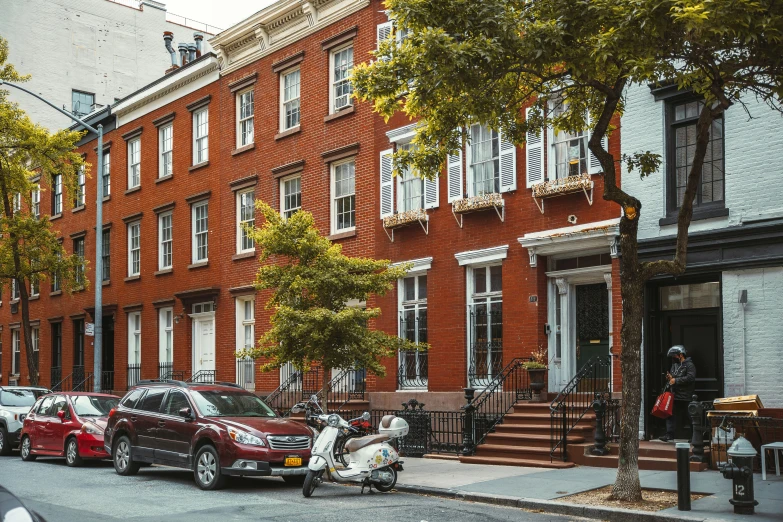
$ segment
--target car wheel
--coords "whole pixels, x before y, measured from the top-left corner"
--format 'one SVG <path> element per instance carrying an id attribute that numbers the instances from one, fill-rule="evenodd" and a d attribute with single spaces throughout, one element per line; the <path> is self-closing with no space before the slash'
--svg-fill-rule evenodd
<path id="1" fill-rule="evenodd" d="M 318 480 L 320 476 L 323 472 L 323 470 L 319 471 L 308 470 L 308 472 L 305 477 L 302 490 L 304 497 L 309 498 L 312 494 L 318 485 Z"/>
<path id="2" fill-rule="evenodd" d="M 221 472 L 218 452 L 212 445 L 204 445 L 198 452 L 196 456 L 196 463 L 194 471 L 195 480 L 198 487 L 204 490 L 212 490 L 221 489 L 225 484 L 225 477 Z"/>
<path id="3" fill-rule="evenodd" d="M 11 450 L 10 444 L 7 441 L 7 432 L 4 426 L 0 426 L 0 456 L 6 456 L 10 454 Z"/>
<path id="4" fill-rule="evenodd" d="M 113 462 L 116 473 L 123 476 L 128 476 L 135 475 L 138 471 L 141 463 L 132 461 L 132 449 L 130 439 L 126 436 L 121 436 L 114 446 L 113 455 Z"/>
<path id="5" fill-rule="evenodd" d="M 299 486 L 303 486 L 304 482 L 306 478 L 306 475 L 285 475 L 282 477 L 286 484 Z"/>
<path id="6" fill-rule="evenodd" d="M 395 468 L 391 467 L 380 471 L 381 474 L 386 472 L 391 473 L 389 480 L 382 483 L 373 483 L 373 485 L 378 491 L 383 492 L 387 492 L 391 491 L 396 484 L 397 480 L 397 472 Z"/>
<path id="7" fill-rule="evenodd" d="M 31 451 L 32 447 L 30 437 L 26 435 L 22 439 L 20 445 L 20 455 L 23 461 L 29 462 L 36 460 L 37 456 L 32 454 Z"/>
<path id="8" fill-rule="evenodd" d="M 78 449 L 78 443 L 75 437 L 71 437 L 66 444 L 66 464 L 70 467 L 78 467 L 82 466 L 84 462 L 82 458 L 80 457 Z"/>

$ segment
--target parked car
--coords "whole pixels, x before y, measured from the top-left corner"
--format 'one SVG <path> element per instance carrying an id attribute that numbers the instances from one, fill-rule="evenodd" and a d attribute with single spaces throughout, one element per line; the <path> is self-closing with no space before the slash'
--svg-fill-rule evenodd
<path id="1" fill-rule="evenodd" d="M 280 476 L 287 482 L 301 485 L 308 470 L 313 431 L 303 422 L 281 418 L 258 397 L 235 384 L 199 384 L 176 381 L 140 381 L 138 386 L 128 392 L 114 411 L 110 412 L 105 438 L 105 448 L 112 456 L 116 473 L 126 476 L 136 474 L 143 463 L 159 464 L 192 470 L 197 486 L 206 491 L 223 487 L 227 476 Z"/>
<path id="2" fill-rule="evenodd" d="M 20 455 L 24 461 L 33 461 L 39 456 L 48 456 L 65 457 L 67 465 L 73 467 L 82 465 L 85 459 L 103 459 L 111 457 L 104 449 L 104 433 L 109 412 L 118 405 L 120 398 L 110 394 L 82 392 L 63 392 L 45 395 L 39 398 L 24 420 L 21 436 Z"/>
<path id="3" fill-rule="evenodd" d="M 0 455 L 5 456 L 10 454 L 12 449 L 18 447 L 24 418 L 40 396 L 50 392 L 46 388 L 38 387 L 8 386 L 0 386 Z"/>
<path id="4" fill-rule="evenodd" d="M 42 516 L 36 512 L 27 508 L 21 501 L 21 500 L 4 487 L 0 485 L 0 522 L 47 522 Z"/>

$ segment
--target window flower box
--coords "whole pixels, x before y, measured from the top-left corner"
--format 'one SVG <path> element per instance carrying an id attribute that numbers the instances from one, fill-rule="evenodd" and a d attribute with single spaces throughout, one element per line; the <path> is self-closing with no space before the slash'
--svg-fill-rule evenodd
<path id="1" fill-rule="evenodd" d="M 428 225 L 429 217 L 426 211 L 421 208 L 394 214 L 390 216 L 385 217 L 382 219 L 384 230 L 391 241 L 393 242 L 394 230 L 400 228 L 416 223 L 420 224 L 425 233 L 428 234 Z M 388 230 L 392 231 L 391 235 L 389 235 Z"/>
<path id="2" fill-rule="evenodd" d="M 491 193 L 482 195 L 469 197 L 457 200 L 453 202 L 453 211 L 458 214 L 463 214 L 493 208 L 502 208 L 504 204 L 501 194 L 497 193 Z"/>
<path id="3" fill-rule="evenodd" d="M 589 174 L 583 173 L 584 174 L 546 181 L 532 186 L 532 196 L 542 214 L 544 213 L 544 206 L 543 199 L 553 197 L 579 192 L 583 192 L 590 205 L 592 205 L 592 193 L 594 185 Z"/>

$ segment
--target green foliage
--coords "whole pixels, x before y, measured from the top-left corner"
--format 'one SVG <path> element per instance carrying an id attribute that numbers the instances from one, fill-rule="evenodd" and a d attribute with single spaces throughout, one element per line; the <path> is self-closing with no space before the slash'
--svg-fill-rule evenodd
<path id="1" fill-rule="evenodd" d="M 544 364 L 534 361 L 527 361 L 523 363 L 522 362 L 522 367 L 528 370 L 546 369 L 549 367 L 545 364 Z"/>
<path id="2" fill-rule="evenodd" d="M 255 349 L 240 353 L 237 357 L 265 358 L 263 370 L 268 371 L 290 362 L 298 369 L 308 369 L 314 362 L 326 368 L 364 367 L 378 375 L 385 376 L 385 369 L 380 362 L 380 358 L 393 356 L 398 349 L 418 349 L 415 344 L 367 327 L 370 321 L 380 315 L 380 308 L 360 308 L 356 303 L 368 301 L 374 295 L 383 296 L 410 267 L 404 266 L 390 267 L 388 261 L 349 257 L 343 254 L 341 246 L 320 235 L 310 212 L 300 211 L 285 220 L 272 206 L 257 200 L 256 206 L 264 216 L 264 224 L 250 232 L 261 252 L 256 288 L 272 292 L 265 307 L 273 311 L 270 329 L 264 333 Z"/>

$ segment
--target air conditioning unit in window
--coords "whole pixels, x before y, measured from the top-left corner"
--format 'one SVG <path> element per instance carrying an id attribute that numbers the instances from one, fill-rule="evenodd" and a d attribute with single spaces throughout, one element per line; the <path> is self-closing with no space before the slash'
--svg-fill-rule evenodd
<path id="1" fill-rule="evenodd" d="M 9 379 L 9 386 L 18 386 L 18 379 Z"/>

